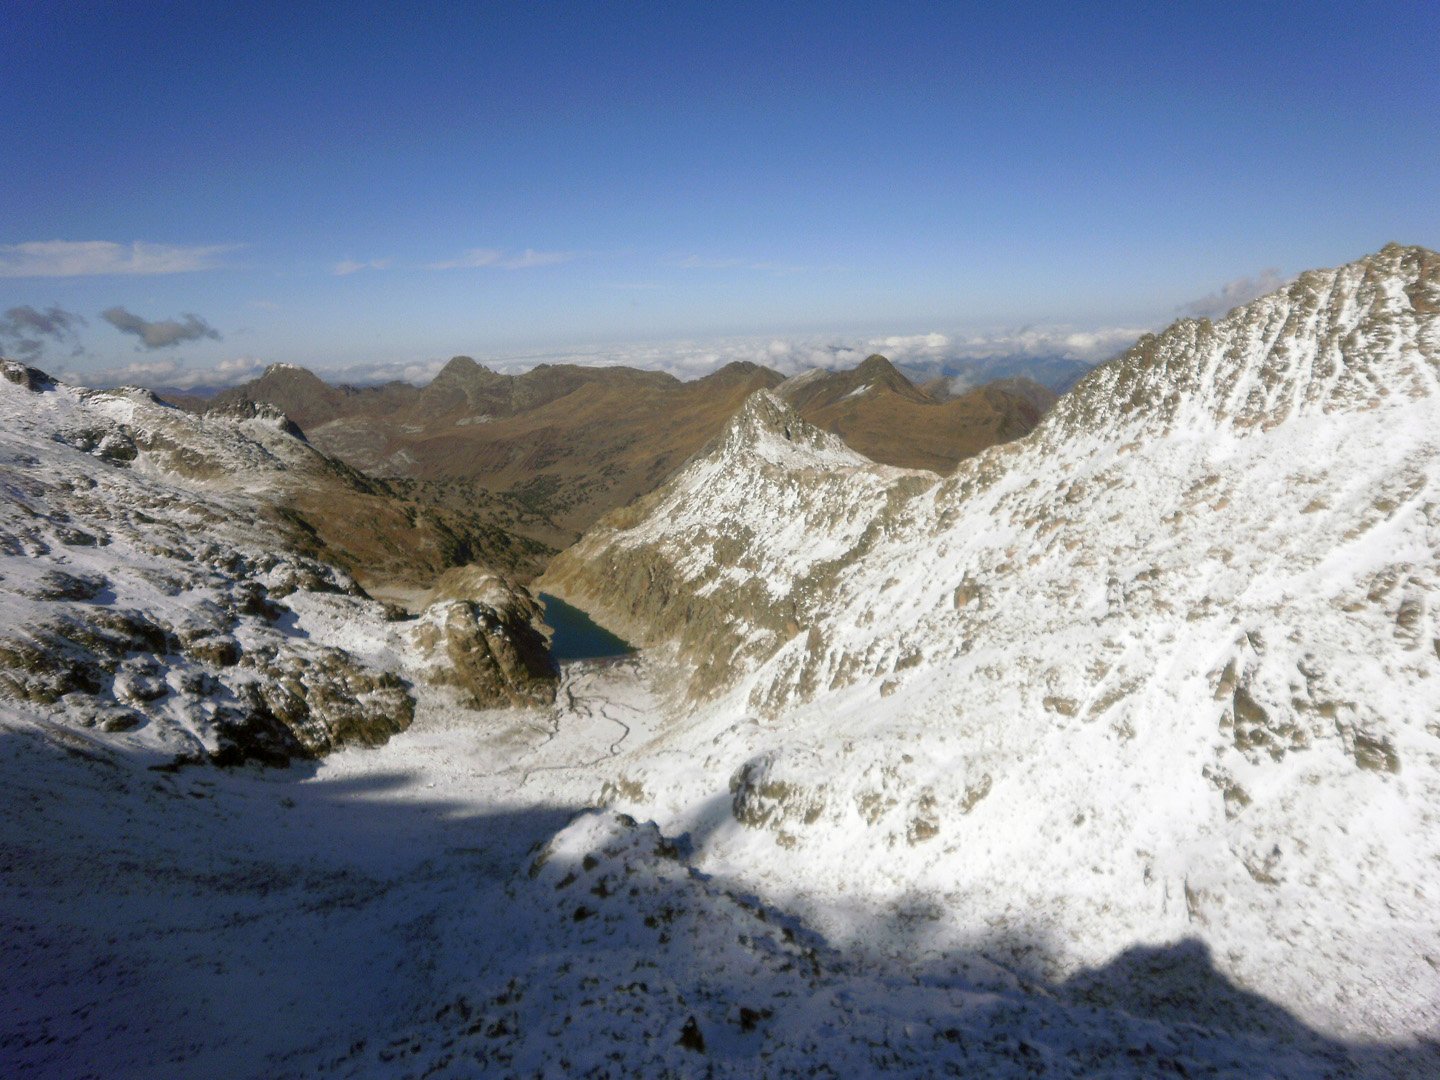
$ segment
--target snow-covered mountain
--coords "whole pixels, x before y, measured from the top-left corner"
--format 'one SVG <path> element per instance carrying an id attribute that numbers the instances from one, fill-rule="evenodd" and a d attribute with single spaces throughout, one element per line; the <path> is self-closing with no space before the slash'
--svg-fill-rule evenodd
<path id="1" fill-rule="evenodd" d="M 1017 958 L 1055 979 L 1133 948 L 1198 938 L 1223 974 L 1333 1032 L 1395 1036 L 1440 1035 L 1440 415 L 1440 255 L 1393 246 L 1341 269 L 1313 272 L 1215 322 L 1184 320 L 1088 376 L 1027 439 L 988 450 L 943 481 L 860 462 L 765 394 L 756 394 L 719 443 L 651 497 L 604 520 L 549 570 L 541 584 L 639 640 L 671 641 L 685 669 L 684 694 L 705 703 L 626 760 L 609 793 L 622 809 L 707 835 L 697 863 L 790 904 L 836 940 L 856 921 L 906 913 L 928 953 L 961 947 L 978 932 L 1016 942 Z"/>
<path id="2" fill-rule="evenodd" d="M 872 464 L 762 392 L 673 481 L 597 526 L 541 583 L 648 647 L 637 659 L 566 665 L 551 708 L 513 708 L 552 687 L 523 675 L 529 601 L 480 567 L 456 568 L 433 582 L 408 621 L 354 591 L 288 507 L 290 481 L 355 515 L 355 478 L 292 437 L 277 416 L 185 418 L 136 393 L 76 391 L 12 364 L 0 384 L 0 791 L 0 1072 L 18 1076 L 851 1076 L 1431 1076 L 1440 1064 L 1440 821 L 1435 509 L 1440 478 L 1440 258 L 1392 247 L 1355 265 L 1311 275 L 1215 324 L 1182 322 L 1091 376 L 1030 436 L 965 461 L 952 478 Z M 177 754 L 231 760 L 227 712 L 258 700 L 316 760 L 288 769 L 177 767 Z"/>
<path id="3" fill-rule="evenodd" d="M 414 681 L 455 681 L 453 671 L 467 670 L 466 689 L 487 704 L 548 699 L 554 680 L 532 620 L 539 614 L 528 596 L 491 577 L 464 596 L 448 593 L 415 624 L 395 622 L 395 612 L 368 598 L 345 573 L 313 557 L 318 535 L 291 508 L 291 495 L 332 501 L 377 520 L 394 510 L 366 490 L 363 479 L 310 447 L 281 413 L 264 407 L 199 418 L 166 406 L 144 390 L 89 391 L 60 384 L 35 369 L 4 361 L 0 386 L 0 698 L 36 722 L 167 758 L 280 761 L 324 753 L 341 744 L 378 744 L 410 723 L 415 709 Z M 450 654 L 470 656 L 470 666 L 450 661 Z M 447 659 L 437 675 L 435 654 Z"/>

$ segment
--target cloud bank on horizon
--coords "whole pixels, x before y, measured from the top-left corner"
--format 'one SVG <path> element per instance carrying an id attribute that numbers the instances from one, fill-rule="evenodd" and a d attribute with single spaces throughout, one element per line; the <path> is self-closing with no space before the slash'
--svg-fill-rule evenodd
<path id="1" fill-rule="evenodd" d="M 700 378 L 736 361 L 759 364 L 789 376 L 814 368 L 841 369 L 853 367 L 875 352 L 898 364 L 939 372 L 974 361 L 1059 359 L 1094 365 L 1120 353 L 1150 328 L 1118 327 L 1091 330 L 1051 326 L 965 335 L 938 333 L 850 337 L 837 336 L 732 338 L 708 341 L 642 342 L 480 358 L 487 367 L 506 373 L 520 373 L 542 364 L 574 364 L 584 366 L 624 366 L 664 371 L 682 380 Z M 146 360 L 89 371 L 63 371 L 65 378 L 97 385 L 130 384 L 186 390 L 225 388 L 259 377 L 271 361 L 244 355 L 205 366 L 187 364 L 183 359 Z M 329 382 L 366 386 L 395 380 L 425 385 L 448 363 L 450 357 L 313 369 Z"/>
<path id="2" fill-rule="evenodd" d="M 1158 329 L 1158 324 L 1090 327 L 1059 324 L 1035 324 L 978 331 L 864 335 L 752 336 L 625 343 L 494 354 L 460 347 L 498 371 L 517 373 L 541 364 L 618 365 L 665 371 L 681 379 L 700 378 L 733 361 L 754 362 L 790 376 L 812 368 L 848 369 L 875 352 L 930 376 L 948 375 L 970 386 L 973 374 L 1001 362 L 1063 361 L 1092 366 L 1119 354 L 1143 334 Z M 256 377 L 271 363 L 292 358 L 245 355 L 198 363 L 189 357 L 94 365 L 87 371 L 71 365 L 60 373 L 73 381 L 97 385 L 133 384 L 186 390 L 223 388 Z M 90 355 L 79 335 L 88 320 L 55 304 L 47 308 L 17 304 L 0 321 L 0 350 L 31 363 L 59 356 L 69 359 Z M 222 340 L 219 330 L 195 313 L 151 321 L 117 304 L 102 311 L 98 317 L 117 330 L 138 340 L 138 351 L 173 350 L 182 345 Z M 449 354 L 344 365 L 312 364 L 313 369 L 329 381 L 365 385 L 395 380 L 424 385 L 448 362 Z M 1215 317 L 1288 281 L 1278 269 L 1269 268 L 1225 282 L 1205 295 L 1175 307 L 1181 315 Z M 423 265 L 422 269 L 497 268 L 511 269 L 555 264 L 576 257 L 576 253 L 527 250 L 509 254 L 497 248 L 471 250 L 454 260 Z M 391 266 L 390 260 L 336 263 L 331 272 L 339 276 Z"/>

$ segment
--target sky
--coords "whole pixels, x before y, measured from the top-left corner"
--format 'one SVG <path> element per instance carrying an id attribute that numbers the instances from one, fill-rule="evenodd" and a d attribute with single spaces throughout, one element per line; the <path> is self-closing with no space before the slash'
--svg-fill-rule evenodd
<path id="1" fill-rule="evenodd" d="M 1183 314 L 1217 314 L 1309 267 L 1339 265 L 1394 241 L 1440 247 L 1440 7 L 1432 3 L 1184 4 L 797 4 L 166 4 L 1 0 L 0 352 L 83 378 L 171 385 L 241 378 L 277 361 L 355 376 L 424 378 L 456 353 L 513 368 L 551 359 L 636 363 L 694 375 L 729 358 L 770 359 L 781 369 L 889 341 L 899 359 L 1017 351 L 1100 360 Z"/>

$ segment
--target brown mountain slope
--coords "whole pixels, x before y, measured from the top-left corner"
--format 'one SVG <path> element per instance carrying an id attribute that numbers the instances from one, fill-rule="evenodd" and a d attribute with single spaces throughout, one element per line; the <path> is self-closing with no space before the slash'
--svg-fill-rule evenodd
<path id="1" fill-rule="evenodd" d="M 275 405 L 297 422 L 313 445 L 367 474 L 385 478 L 389 490 L 430 511 L 477 547 L 487 562 L 526 578 L 532 575 L 550 552 L 566 547 L 603 514 L 657 488 L 718 433 L 746 398 L 757 389 L 778 388 L 803 417 L 843 437 L 853 448 L 879 462 L 949 472 L 960 459 L 1029 431 L 1043 411 L 1017 395 L 986 387 L 940 403 L 914 385 L 878 354 L 848 372 L 816 371 L 788 380 L 756 364 L 734 363 L 690 383 L 664 373 L 619 367 L 543 365 L 517 376 L 499 374 L 465 357 L 456 357 L 423 389 L 400 382 L 366 388 L 331 386 L 305 369 L 274 365 L 259 379 L 211 399 L 210 410 L 233 409 L 253 400 Z M 502 541 L 508 534 L 518 539 L 508 549 Z"/>
<path id="2" fill-rule="evenodd" d="M 994 444 L 1027 435 L 1045 410 L 1034 401 L 999 385 L 987 385 L 942 402 L 913 384 L 878 353 L 848 372 L 811 371 L 787 381 L 776 390 L 804 419 L 841 437 L 850 447 L 881 463 L 948 473 L 962 460 Z"/>
<path id="3" fill-rule="evenodd" d="M 257 380 L 215 397 L 209 408 L 226 408 L 247 400 L 271 402 L 292 417 L 315 446 L 370 474 L 385 477 L 412 497 L 454 513 L 470 510 L 503 529 L 557 549 L 568 545 L 601 514 L 657 486 L 716 433 L 749 393 L 781 383 L 780 374 L 754 364 L 734 363 L 702 379 L 684 383 L 666 373 L 619 367 L 542 365 L 515 377 L 498 373 L 458 356 L 424 389 L 398 383 L 372 388 L 332 387 L 304 369 L 276 364 Z"/>

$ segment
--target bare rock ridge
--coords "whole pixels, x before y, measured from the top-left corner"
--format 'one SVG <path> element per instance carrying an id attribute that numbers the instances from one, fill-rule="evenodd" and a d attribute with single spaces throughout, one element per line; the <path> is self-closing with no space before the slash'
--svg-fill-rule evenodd
<path id="1" fill-rule="evenodd" d="M 391 566 L 433 580 L 448 563 L 442 536 L 354 471 L 320 454 L 274 407 L 235 402 L 203 418 L 171 409 L 144 390 L 87 391 L 61 384 L 34 369 L 0 361 L 0 468 L 7 496 L 0 504 L 0 594 L 15 617 L 0 633 L 0 695 L 23 714 L 165 757 L 209 758 L 224 764 L 250 759 L 277 763 L 351 744 L 376 745 L 411 723 L 418 684 L 446 683 L 432 662 L 436 651 L 465 659 L 464 690 L 473 706 L 543 702 L 554 697 L 554 673 L 533 622 L 538 614 L 527 594 L 500 576 L 472 568 L 439 577 L 448 586 L 443 611 L 427 610 L 423 627 L 395 621 L 395 613 L 372 600 L 337 563 L 371 559 L 372 544 L 391 544 Z M 369 521 L 368 541 L 353 539 L 355 519 Z"/>
<path id="2" fill-rule="evenodd" d="M 913 385 L 883 357 L 874 356 L 850 372 L 815 372 L 787 382 L 777 373 L 754 363 L 734 362 L 701 379 L 684 383 L 665 373 L 627 368 L 542 365 L 516 376 L 499 374 L 467 357 L 456 357 L 423 389 L 398 382 L 367 388 L 331 387 L 306 370 L 275 364 L 259 379 L 219 395 L 205 407 L 221 410 L 249 400 L 270 402 L 296 421 L 316 446 L 370 475 L 384 477 L 405 494 L 452 512 L 468 509 L 496 529 L 556 549 L 565 547 L 604 513 L 655 489 L 719 432 L 750 392 L 783 386 L 802 414 L 877 460 L 944 471 L 981 448 L 1030 431 L 1041 412 L 1027 396 L 985 389 L 940 403 Z M 491 551 L 489 560 L 525 578 L 539 569 L 533 555 L 505 564 L 502 552 Z"/>
<path id="3" fill-rule="evenodd" d="M 627 634 L 678 655 L 694 715 L 616 782 L 616 804 L 637 814 L 721 797 L 713 774 L 729 765 L 731 815 L 754 839 L 727 841 L 728 857 L 761 859 L 768 842 L 783 848 L 785 881 L 823 876 L 837 859 L 864 880 L 889 882 L 894 896 L 943 895 L 945 926 L 1011 928 L 1066 944 L 1055 965 L 1096 964 L 1132 942 L 1199 938 L 1229 978 L 1334 1031 L 1414 1037 L 1433 1026 L 1440 919 L 1431 900 L 1440 887 L 1440 529 L 1440 255 L 1395 245 L 1338 269 L 1316 271 L 1215 321 L 1183 320 L 1087 376 L 1028 437 L 980 452 L 945 479 L 870 464 L 813 429 L 769 394 L 755 395 L 718 443 L 647 498 L 606 518 L 552 564 L 540 584 Z"/>

